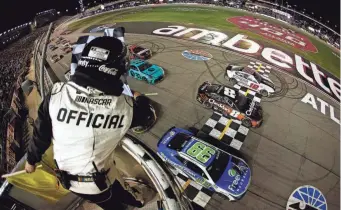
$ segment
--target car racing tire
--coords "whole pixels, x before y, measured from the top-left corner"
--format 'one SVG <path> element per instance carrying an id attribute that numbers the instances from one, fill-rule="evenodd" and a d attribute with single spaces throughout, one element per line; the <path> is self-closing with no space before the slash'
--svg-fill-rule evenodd
<path id="1" fill-rule="evenodd" d="M 234 78 L 230 78 L 229 80 L 230 82 L 233 86 L 237 84 L 239 82 Z"/>
<path id="2" fill-rule="evenodd" d="M 242 123 L 245 127 L 250 128 L 252 125 L 251 120 L 247 118 L 243 118 L 245 119 L 242 119 Z"/>
<path id="3" fill-rule="evenodd" d="M 207 101 L 209 100 L 207 100 L 203 102 L 203 106 L 207 109 L 212 109 L 213 105 L 212 104 Z"/>
<path id="4" fill-rule="evenodd" d="M 258 112 L 259 115 L 262 116 L 263 116 L 263 111 L 262 107 L 259 107 Z"/>
<path id="5" fill-rule="evenodd" d="M 262 89 L 262 91 L 261 89 L 259 93 L 264 97 L 268 97 L 269 95 L 268 91 L 264 89 Z"/>

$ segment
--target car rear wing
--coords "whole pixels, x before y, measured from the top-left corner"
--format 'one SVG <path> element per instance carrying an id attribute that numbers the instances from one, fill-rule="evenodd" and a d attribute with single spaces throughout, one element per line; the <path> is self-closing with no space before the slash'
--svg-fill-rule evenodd
<path id="1" fill-rule="evenodd" d="M 200 85 L 198 89 L 198 93 L 203 93 L 201 92 L 205 90 L 203 89 L 205 86 L 210 85 L 210 82 L 206 81 L 204 83 Z"/>

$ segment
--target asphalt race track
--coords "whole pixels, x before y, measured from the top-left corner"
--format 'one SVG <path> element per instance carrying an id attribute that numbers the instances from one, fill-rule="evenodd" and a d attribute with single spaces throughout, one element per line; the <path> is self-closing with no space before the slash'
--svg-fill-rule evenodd
<path id="1" fill-rule="evenodd" d="M 329 109 L 326 110 L 326 115 L 315 109 L 310 105 L 301 102 L 302 97 L 308 92 L 325 101 L 336 109 L 335 116 L 339 116 L 339 105 L 313 88 L 302 83 L 294 78 L 272 69 L 270 77 L 276 84 L 278 92 L 275 97 L 262 99 L 262 104 L 264 112 L 264 122 L 260 128 L 250 130 L 241 150 L 247 161 L 252 168 L 252 182 L 248 192 L 242 200 L 233 203 L 214 195 L 207 206 L 207 210 L 226 209 L 234 209 L 238 210 L 255 209 L 259 210 L 268 209 L 285 209 L 288 198 L 294 189 L 302 185 L 312 185 L 320 189 L 326 197 L 329 209 L 340 209 L 340 158 L 339 125 L 329 118 Z M 165 69 L 166 76 L 164 80 L 154 86 L 129 78 L 130 87 L 143 93 L 158 93 L 158 96 L 149 97 L 158 104 L 158 121 L 150 132 L 137 136 L 155 150 L 159 138 L 172 126 L 184 127 L 189 126 L 201 127 L 211 115 L 213 111 L 203 108 L 195 99 L 198 86 L 207 80 L 213 83 L 229 84 L 224 78 L 225 66 L 230 63 L 247 65 L 250 61 L 242 57 L 201 44 L 182 40 L 153 36 L 148 36 L 127 34 L 126 39 L 129 44 L 138 44 L 152 49 L 154 54 L 150 62 L 159 65 Z M 71 53 L 57 63 L 52 64 L 49 59 L 51 53 L 48 49 L 48 61 L 58 78 L 65 81 L 64 74 L 69 68 Z M 197 49 L 206 51 L 213 55 L 213 59 L 206 61 L 194 61 L 186 59 L 181 53 L 189 49 Z M 79 34 L 75 34 L 64 36 L 74 42 Z M 60 53 L 59 48 L 51 54 Z"/>

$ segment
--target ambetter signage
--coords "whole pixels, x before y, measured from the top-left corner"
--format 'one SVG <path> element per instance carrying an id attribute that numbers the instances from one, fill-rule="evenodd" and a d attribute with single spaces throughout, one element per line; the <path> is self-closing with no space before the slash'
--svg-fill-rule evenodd
<path id="1" fill-rule="evenodd" d="M 246 35 L 238 34 L 230 38 L 228 35 L 221 32 L 197 28 L 187 28 L 183 26 L 178 26 L 175 25 L 157 29 L 151 33 L 162 36 L 169 36 L 183 39 L 187 39 L 204 43 L 217 46 L 256 58 L 276 66 L 283 70 L 296 76 L 308 82 L 324 92 L 328 94 L 338 101 L 340 101 L 340 86 L 339 79 L 315 64 L 306 60 L 299 55 L 288 52 L 284 52 L 281 50 L 270 47 L 265 47 L 250 39 Z"/>
<path id="2" fill-rule="evenodd" d="M 255 33 L 259 34 L 268 39 L 278 41 L 287 44 L 291 46 L 302 50 L 316 53 L 317 49 L 310 41 L 307 37 L 294 31 L 278 26 L 250 16 L 243 16 L 239 17 L 235 17 L 229 18 L 226 20 L 238 26 L 242 29 L 251 31 Z"/>

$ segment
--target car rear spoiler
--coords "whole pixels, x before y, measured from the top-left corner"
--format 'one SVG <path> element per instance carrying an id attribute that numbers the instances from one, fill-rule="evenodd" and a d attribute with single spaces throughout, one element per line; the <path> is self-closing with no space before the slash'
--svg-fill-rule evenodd
<path id="1" fill-rule="evenodd" d="M 198 93 L 200 93 L 204 90 L 201 90 L 203 86 L 204 88 L 205 85 L 209 85 L 211 83 L 208 81 L 206 81 L 204 82 L 200 85 L 198 89 Z"/>
<path id="2" fill-rule="evenodd" d="M 162 140 L 166 135 L 167 134 L 176 127 L 174 126 L 171 127 L 171 128 L 167 130 L 159 140 L 157 144 L 157 148 L 158 147 Z"/>

